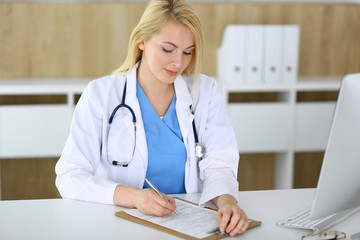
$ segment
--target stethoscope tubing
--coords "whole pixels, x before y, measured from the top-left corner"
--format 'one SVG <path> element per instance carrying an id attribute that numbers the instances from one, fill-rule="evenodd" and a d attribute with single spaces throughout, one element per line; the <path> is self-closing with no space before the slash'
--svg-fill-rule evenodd
<path id="1" fill-rule="evenodd" d="M 115 107 L 110 116 L 108 123 L 107 133 L 106 140 L 106 155 L 108 162 L 115 166 L 120 166 L 127 167 L 128 165 L 133 159 L 135 153 L 136 137 L 136 118 L 135 114 L 133 110 L 130 106 L 125 103 L 126 98 L 127 80 L 126 78 L 125 81 L 121 103 Z M 132 120 L 134 128 L 134 145 L 132 153 L 132 157 L 126 162 L 119 162 L 115 160 L 110 161 L 112 160 L 109 159 L 108 150 L 108 141 L 111 125 L 115 116 L 117 112 L 121 107 L 127 108 L 130 112 L 132 116 Z M 195 155 L 201 160 L 203 156 L 204 156 L 206 152 L 206 148 L 203 144 L 199 142 L 195 124 L 195 119 L 193 119 L 192 124 L 193 131 L 194 135 L 195 145 Z M 190 106 L 190 110 L 194 116 L 194 114 L 191 110 L 192 106 Z"/>
<path id="2" fill-rule="evenodd" d="M 125 103 L 126 94 L 127 84 L 127 80 L 125 80 L 124 88 L 123 91 L 122 102 L 116 107 L 115 108 L 112 113 L 108 122 L 110 126 L 116 113 L 121 107 L 124 107 L 128 109 L 131 113 L 133 120 L 132 120 L 135 125 L 136 123 L 136 117 L 134 112 L 132 108 L 126 104 Z"/>

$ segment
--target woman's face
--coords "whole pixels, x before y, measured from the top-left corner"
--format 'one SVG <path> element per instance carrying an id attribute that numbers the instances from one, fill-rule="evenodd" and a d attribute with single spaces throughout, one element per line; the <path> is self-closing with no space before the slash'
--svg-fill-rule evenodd
<path id="1" fill-rule="evenodd" d="M 143 51 L 142 59 L 140 65 L 139 77 L 141 80 L 152 81 L 159 81 L 163 83 L 170 84 L 174 82 L 177 76 L 183 72 L 189 64 L 192 58 L 192 54 L 195 48 L 194 37 L 190 30 L 184 25 L 172 21 L 170 21 L 149 39 L 140 43 L 138 47 Z"/>

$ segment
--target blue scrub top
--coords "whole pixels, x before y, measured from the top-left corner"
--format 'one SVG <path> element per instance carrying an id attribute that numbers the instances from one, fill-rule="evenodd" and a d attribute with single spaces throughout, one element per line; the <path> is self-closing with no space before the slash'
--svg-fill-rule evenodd
<path id="1" fill-rule="evenodd" d="M 146 178 L 150 180 L 160 191 L 166 194 L 173 194 L 186 193 L 184 180 L 185 176 L 185 165 L 187 157 L 186 150 L 183 140 L 176 112 L 176 95 L 174 94 L 171 104 L 166 114 L 163 119 L 160 118 L 145 94 L 139 83 L 137 81 L 137 97 L 139 101 L 146 136 L 148 152 L 148 165 L 146 174 Z M 150 188 L 150 186 L 144 181 L 144 188 Z"/>

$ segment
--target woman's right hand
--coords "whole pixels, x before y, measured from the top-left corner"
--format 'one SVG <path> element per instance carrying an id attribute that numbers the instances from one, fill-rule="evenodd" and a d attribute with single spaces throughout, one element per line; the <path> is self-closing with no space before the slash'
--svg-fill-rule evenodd
<path id="1" fill-rule="evenodd" d="M 135 207 L 141 212 L 147 215 L 150 215 L 163 216 L 171 214 L 172 212 L 176 210 L 175 199 L 164 194 L 163 195 L 167 198 L 168 202 L 164 199 L 157 193 L 154 190 L 150 189 L 140 189 L 136 195 L 135 198 Z"/>
<path id="2" fill-rule="evenodd" d="M 176 210 L 175 199 L 164 194 L 168 201 L 164 199 L 157 193 L 151 189 L 141 189 L 119 185 L 115 188 L 114 199 L 114 204 L 117 205 L 127 207 L 135 207 L 141 212 L 147 215 L 163 216 L 171 214 L 172 212 Z"/>

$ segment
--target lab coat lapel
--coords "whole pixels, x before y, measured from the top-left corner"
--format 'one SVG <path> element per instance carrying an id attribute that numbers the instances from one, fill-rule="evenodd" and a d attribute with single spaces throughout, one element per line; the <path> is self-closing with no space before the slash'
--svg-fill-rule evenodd
<path id="1" fill-rule="evenodd" d="M 194 118 L 194 115 L 190 112 L 190 107 L 192 103 L 192 99 L 188 89 L 186 81 L 180 76 L 178 76 L 175 81 L 174 83 L 177 101 L 176 102 L 176 109 L 179 125 L 181 130 L 185 145 L 187 145 L 186 143 L 189 135 L 189 131 L 192 127 L 192 122 Z"/>
<path id="2" fill-rule="evenodd" d="M 147 163 L 148 163 L 147 159 L 148 155 L 146 139 L 143 121 L 142 117 L 139 103 L 136 95 L 136 91 L 137 73 L 138 64 L 137 64 L 130 73 L 127 77 L 127 82 L 126 101 L 128 105 L 132 107 L 134 112 L 136 116 L 136 149 L 139 151 L 143 161 L 145 169 L 147 168 Z"/>
<path id="3" fill-rule="evenodd" d="M 140 153 L 143 160 L 145 169 L 147 169 L 147 163 L 148 153 L 145 132 L 143 121 L 141 114 L 140 106 L 138 100 L 136 96 L 136 85 L 137 77 L 136 75 L 138 64 L 137 64 L 127 77 L 126 103 L 133 108 L 136 116 L 136 148 Z M 179 125 L 181 130 L 185 145 L 187 146 L 186 142 L 189 136 L 189 130 L 191 130 L 194 117 L 190 110 L 190 107 L 192 103 L 192 98 L 189 92 L 186 81 L 180 76 L 175 79 L 174 85 L 177 99 L 176 104 L 176 109 Z"/>

